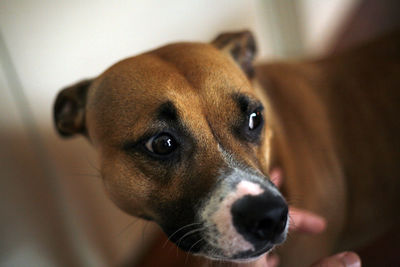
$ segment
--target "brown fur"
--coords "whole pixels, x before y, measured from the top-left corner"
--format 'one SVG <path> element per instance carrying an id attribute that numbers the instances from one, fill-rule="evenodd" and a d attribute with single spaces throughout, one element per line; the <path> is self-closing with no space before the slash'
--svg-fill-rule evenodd
<path id="1" fill-rule="evenodd" d="M 398 221 L 398 212 L 400 181 L 397 177 L 400 170 L 399 120 L 400 86 L 400 39 L 398 34 L 350 52 L 322 60 L 297 63 L 277 63 L 257 66 L 254 70 L 250 64 L 254 44 L 249 32 L 243 34 L 221 35 L 213 44 L 181 43 L 170 45 L 117 63 L 93 81 L 89 87 L 85 109 L 85 130 L 82 130 L 81 117 L 77 121 L 72 118 L 57 129 L 63 133 L 84 132 L 99 150 L 102 176 L 108 192 L 117 205 L 131 214 L 148 218 L 161 222 L 165 220 L 162 210 L 182 200 L 192 202 L 205 197 L 216 182 L 216 172 L 225 164 L 217 148 L 219 143 L 245 165 L 259 170 L 267 176 L 270 166 L 279 166 L 284 172 L 285 182 L 282 190 L 292 205 L 319 213 L 328 220 L 328 230 L 319 236 L 292 235 L 280 251 L 283 266 L 306 266 L 321 257 L 343 249 L 353 249 L 374 239 Z M 153 122 L 157 108 L 167 101 L 173 101 L 186 131 L 195 141 L 187 148 L 185 160 L 172 168 L 168 168 L 138 153 L 129 154 L 123 149 L 125 144 L 138 139 L 146 132 L 164 127 Z M 239 110 L 231 95 L 239 92 L 264 102 L 265 127 L 261 144 L 257 145 L 242 142 L 227 130 L 237 123 Z M 56 121 L 77 113 L 56 104 Z M 176 209 L 169 216 L 178 215 L 181 211 Z M 255 80 L 248 80 L 255 73 Z M 221 53 L 215 46 L 226 53 Z"/>
<path id="2" fill-rule="evenodd" d="M 206 175 L 210 173 L 216 173 L 222 161 L 214 135 L 220 136 L 224 146 L 228 147 L 238 155 L 245 154 L 243 150 L 254 150 L 259 148 L 241 147 L 240 143 L 225 135 L 224 128 L 234 123 L 235 116 L 230 116 L 237 108 L 230 97 L 231 92 L 238 91 L 251 93 L 250 83 L 235 64 L 227 64 L 228 59 L 212 46 L 205 44 L 189 44 L 181 43 L 167 46 L 155 51 L 119 62 L 96 79 L 90 89 L 88 98 L 86 119 L 89 138 L 100 149 L 101 169 L 105 184 L 113 200 L 123 209 L 136 215 L 146 215 L 155 219 L 158 215 L 153 213 L 148 207 L 154 204 L 153 193 L 157 193 L 158 197 L 166 201 L 173 201 L 186 192 L 181 191 L 187 166 L 183 165 L 175 171 L 174 179 L 165 183 L 148 177 L 164 177 L 167 169 L 138 155 L 129 156 L 121 149 L 125 141 L 138 139 L 145 131 L 154 126 L 149 124 L 156 110 L 164 101 L 173 100 L 186 126 L 197 142 L 196 152 L 193 159 L 196 163 L 192 168 L 202 168 L 197 171 L 203 173 L 201 183 L 192 184 L 192 191 L 206 193 L 214 181 L 207 182 L 207 179 L 215 179 L 215 175 Z M 250 165 L 255 165 L 259 162 L 257 156 L 242 157 Z M 189 67 L 194 61 L 200 69 Z M 216 108 L 208 109 L 209 105 Z M 131 179 L 133 173 L 136 179 Z"/>
<path id="3" fill-rule="evenodd" d="M 275 122 L 273 145 L 273 163 L 282 167 L 285 173 L 286 180 L 283 189 L 288 198 L 294 205 L 314 211 L 328 218 L 328 231 L 321 236 L 316 237 L 302 236 L 289 239 L 282 254 L 283 263 L 289 266 L 303 266 L 302 262 L 310 262 L 317 257 L 346 249 L 356 249 L 380 235 L 398 223 L 400 215 L 397 211 L 400 203 L 400 182 L 398 178 L 400 171 L 400 119 L 400 34 L 396 33 L 340 55 L 335 55 L 326 59 L 302 63 L 286 63 L 263 65 L 257 67 L 257 78 L 262 85 L 271 103 Z M 302 255 L 302 261 L 292 255 Z M 366 260 L 364 266 L 369 266 Z"/>

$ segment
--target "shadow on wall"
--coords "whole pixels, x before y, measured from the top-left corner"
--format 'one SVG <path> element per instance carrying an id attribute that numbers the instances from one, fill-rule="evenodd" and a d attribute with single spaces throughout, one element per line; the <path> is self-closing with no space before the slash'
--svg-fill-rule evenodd
<path id="1" fill-rule="evenodd" d="M 0 226 L 2 239 L 0 243 L 0 266 L 113 266 L 136 253 L 140 253 L 152 241 L 152 237 L 157 227 L 144 221 L 128 216 L 117 208 L 107 197 L 97 166 L 93 149 L 87 141 L 82 138 L 77 138 L 66 141 L 59 138 L 53 129 L 47 129 L 42 136 L 45 146 L 48 150 L 48 161 L 44 167 L 39 157 L 44 156 L 37 153 L 32 146 L 31 138 L 25 130 L 0 130 L 0 178 L 0 211 L 2 215 Z"/>

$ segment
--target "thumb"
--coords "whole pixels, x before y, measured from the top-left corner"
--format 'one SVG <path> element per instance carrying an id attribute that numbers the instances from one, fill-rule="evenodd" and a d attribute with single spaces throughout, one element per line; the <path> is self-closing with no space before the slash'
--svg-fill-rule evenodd
<path id="1" fill-rule="evenodd" d="M 311 267 L 361 267 L 361 261 L 359 257 L 356 253 L 352 252 L 341 252 L 343 253 L 336 254 L 332 256 L 325 258 L 322 259 L 312 265 Z"/>

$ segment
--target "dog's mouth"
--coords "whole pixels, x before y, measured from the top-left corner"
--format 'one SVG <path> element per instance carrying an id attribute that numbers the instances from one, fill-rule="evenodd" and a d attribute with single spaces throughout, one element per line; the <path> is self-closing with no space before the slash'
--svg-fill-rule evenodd
<path id="1" fill-rule="evenodd" d="M 204 247 L 208 244 L 203 236 L 204 227 L 202 223 L 191 223 L 179 228 L 179 229 L 169 235 L 169 240 L 173 242 L 181 249 L 187 252 L 195 254 L 201 253 L 204 249 Z"/>
<path id="2" fill-rule="evenodd" d="M 288 214 L 288 207 L 282 196 L 272 183 L 254 176 L 247 179 L 236 180 L 235 177 L 243 176 L 240 170 L 235 170 L 233 174 L 222 182 L 212 193 L 208 199 L 199 210 L 198 217 L 195 222 L 182 226 L 174 231 L 166 231 L 172 241 L 183 250 L 187 252 L 204 256 L 211 259 L 231 261 L 250 261 L 255 260 L 269 251 L 275 246 L 282 243 L 286 238 L 289 223 Z"/>
<path id="3" fill-rule="evenodd" d="M 226 251 L 217 244 L 211 242 L 206 238 L 207 234 L 207 231 L 202 224 L 193 223 L 198 227 L 186 227 L 191 229 L 182 232 L 181 234 L 177 234 L 169 240 L 173 242 L 181 249 L 189 253 L 200 255 L 208 258 L 214 260 L 234 261 L 241 262 L 254 261 L 272 249 L 276 245 L 280 243 L 285 239 L 286 235 L 282 230 L 281 235 L 280 242 L 272 242 L 268 239 L 260 240 L 257 242 L 253 243 L 253 248 L 249 249 L 247 245 L 240 248 L 240 244 L 235 244 L 235 239 L 219 241 L 225 243 L 229 243 L 239 251 L 233 254 L 229 251 Z"/>
<path id="4" fill-rule="evenodd" d="M 259 258 L 263 255 L 270 251 L 274 246 L 275 245 L 270 245 L 268 244 L 260 248 L 255 251 L 245 251 L 235 255 L 231 260 L 238 261 L 251 261 L 255 260 Z"/>

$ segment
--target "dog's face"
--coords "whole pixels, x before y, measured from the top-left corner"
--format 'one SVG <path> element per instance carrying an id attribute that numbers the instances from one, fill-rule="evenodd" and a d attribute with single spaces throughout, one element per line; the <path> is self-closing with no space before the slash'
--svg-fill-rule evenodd
<path id="1" fill-rule="evenodd" d="M 117 63 L 97 78 L 66 89 L 58 95 L 55 107 L 55 118 L 58 131 L 63 135 L 84 133 L 98 149 L 100 156 L 101 172 L 107 191 L 114 202 L 127 213 L 156 221 L 174 243 L 184 250 L 216 259 L 237 260 L 250 260 L 256 258 L 284 240 L 288 226 L 288 208 L 283 198 L 267 176 L 270 130 L 264 116 L 263 105 L 251 86 L 248 77 L 252 75 L 251 62 L 254 52 L 254 41 L 248 32 L 221 35 L 212 44 L 184 43 L 173 44 Z"/>

